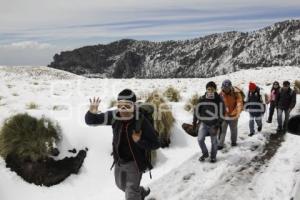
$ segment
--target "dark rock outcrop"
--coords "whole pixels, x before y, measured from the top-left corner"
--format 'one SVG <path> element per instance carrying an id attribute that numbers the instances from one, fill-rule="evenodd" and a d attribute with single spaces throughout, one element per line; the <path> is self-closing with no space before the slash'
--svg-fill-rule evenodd
<path id="1" fill-rule="evenodd" d="M 51 157 L 48 157 L 44 159 L 36 161 L 32 161 L 32 160 L 28 158 L 26 159 L 18 157 L 17 155 L 11 154 L 8 155 L 5 160 L 6 162 L 6 166 L 15 172 L 27 182 L 29 183 L 33 183 L 37 185 L 52 186 L 60 183 L 66 179 L 66 178 L 72 174 L 77 174 L 79 171 L 83 163 L 86 156 L 86 150 L 80 150 L 75 157 L 66 157 L 61 160 L 56 160 Z"/>

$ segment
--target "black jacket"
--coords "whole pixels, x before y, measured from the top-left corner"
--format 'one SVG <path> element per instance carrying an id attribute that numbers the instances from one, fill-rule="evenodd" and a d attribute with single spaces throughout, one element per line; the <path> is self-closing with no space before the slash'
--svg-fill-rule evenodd
<path id="1" fill-rule="evenodd" d="M 278 107 L 279 108 L 284 110 L 293 109 L 295 107 L 296 103 L 296 92 L 290 88 L 287 89 L 289 90 L 285 90 L 281 88 L 278 95 L 276 100 L 276 104 Z"/>
<path id="2" fill-rule="evenodd" d="M 220 126 L 222 122 L 225 115 L 225 107 L 224 103 L 222 99 L 218 93 L 213 94 L 215 95 L 214 99 L 210 99 L 206 98 L 206 94 L 200 97 L 198 101 L 198 105 L 196 107 L 194 111 L 193 125 L 194 125 L 199 121 L 209 126 Z M 216 114 L 216 116 L 212 117 L 212 114 Z"/>
<path id="3" fill-rule="evenodd" d="M 159 143 L 153 127 L 145 117 L 141 125 L 141 129 L 142 133 L 141 138 L 136 144 L 132 138 L 133 131 L 135 130 L 137 121 L 134 119 L 130 120 L 126 127 L 125 127 L 130 149 L 137 167 L 140 172 L 144 172 L 147 169 L 151 169 L 152 167 L 149 161 L 146 156 L 146 150 L 153 150 L 159 148 Z M 127 124 L 122 121 L 115 118 L 120 115 L 117 110 L 109 111 L 104 113 L 94 114 L 88 111 L 85 116 L 85 120 L 86 124 L 91 125 L 111 125 L 113 130 L 113 143 L 112 141 L 114 162 L 116 163 L 120 160 L 119 152 L 120 138 L 123 126 Z"/>

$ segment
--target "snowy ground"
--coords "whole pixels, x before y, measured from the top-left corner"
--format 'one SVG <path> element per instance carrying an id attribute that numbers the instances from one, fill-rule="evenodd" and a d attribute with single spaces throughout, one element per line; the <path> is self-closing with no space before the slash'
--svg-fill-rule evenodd
<path id="1" fill-rule="evenodd" d="M 159 161 L 152 173 L 154 179 L 150 180 L 147 172 L 143 178 L 143 184 L 152 187 L 152 197 L 158 200 L 174 200 L 178 199 L 193 200 L 204 199 L 208 200 L 227 199 L 235 199 L 250 200 L 254 199 L 269 200 L 273 199 L 288 200 L 296 193 L 297 182 L 300 178 L 300 137 L 288 135 L 275 156 L 258 170 L 251 170 L 251 160 L 261 153 L 270 134 L 275 132 L 276 124 L 264 124 L 263 132 L 251 138 L 248 137 L 248 113 L 243 113 L 239 122 L 239 146 L 235 148 L 229 148 L 229 133 L 227 140 L 228 147 L 218 154 L 218 162 L 214 164 L 197 162 L 200 152 L 196 139 L 188 136 L 182 132 L 181 126 L 182 122 L 191 122 L 192 114 L 182 109 L 185 103 L 194 93 L 203 94 L 206 82 L 214 80 L 219 86 L 224 79 L 231 79 L 235 85 L 246 88 L 249 81 L 254 81 L 268 92 L 274 80 L 282 81 L 287 80 L 293 81 L 300 78 L 300 68 L 292 67 L 279 67 L 242 71 L 227 75 L 204 79 L 168 79 L 164 80 L 112 79 L 87 79 L 65 72 L 44 67 L 0 67 L 0 124 L 8 117 L 19 112 L 25 112 L 38 117 L 43 115 L 57 121 L 63 129 L 64 137 L 60 145 L 61 153 L 60 158 L 71 154 L 66 151 L 72 148 L 80 149 L 85 147 L 89 148 L 88 154 L 80 174 L 71 176 L 62 184 L 48 188 L 29 184 L 5 167 L 5 162 L 0 158 L 0 200 L 18 200 L 25 197 L 32 200 L 78 200 L 117 200 L 124 199 L 122 194 L 114 184 L 113 172 L 109 170 L 112 163 L 111 152 L 111 127 L 89 127 L 84 124 L 84 115 L 87 110 L 89 97 L 98 96 L 102 98 L 101 110 L 107 110 L 110 103 L 123 88 L 131 88 L 141 97 L 155 89 L 164 90 L 167 86 L 172 85 L 181 91 L 182 98 L 181 102 L 171 104 L 176 120 L 172 134 L 172 143 L 170 149 L 160 149 L 158 155 Z M 35 103 L 39 108 L 31 110 L 26 106 L 30 103 Z M 249 169 L 240 170 L 247 166 Z M 300 109 L 300 103 L 296 106 Z M 208 147 L 210 142 L 207 138 Z"/>

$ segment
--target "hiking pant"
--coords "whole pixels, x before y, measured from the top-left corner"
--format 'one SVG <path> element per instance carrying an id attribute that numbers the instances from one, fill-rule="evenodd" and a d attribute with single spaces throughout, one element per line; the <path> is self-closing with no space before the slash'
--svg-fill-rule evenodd
<path id="1" fill-rule="evenodd" d="M 275 102 L 273 101 L 271 101 L 270 104 L 269 112 L 268 121 L 272 121 L 274 112 L 276 107 Z"/>
<path id="2" fill-rule="evenodd" d="M 205 142 L 205 138 L 206 136 L 210 136 L 211 138 L 211 158 L 216 158 L 218 147 L 218 141 L 217 137 L 218 133 L 218 129 L 214 128 L 216 127 L 207 126 L 206 124 L 202 123 L 201 124 L 199 128 L 198 135 L 198 142 L 202 152 L 202 154 L 207 155 L 208 155 L 208 151 Z"/>
<path id="3" fill-rule="evenodd" d="M 252 115 L 250 112 L 250 119 L 249 123 L 250 133 L 253 134 L 255 133 L 255 128 L 254 121 L 255 121 L 258 127 L 262 127 L 262 115 Z"/>
<path id="4" fill-rule="evenodd" d="M 219 142 L 218 146 L 219 146 L 223 147 L 225 140 L 228 126 L 229 124 L 231 135 L 231 143 L 234 144 L 237 142 L 238 130 L 238 119 L 234 120 L 227 120 L 223 121 L 222 125 L 222 129 L 221 129 L 222 131 L 220 135 Z"/>
<path id="5" fill-rule="evenodd" d="M 277 116 L 278 124 L 278 129 L 283 129 L 281 128 L 285 129 L 287 128 L 287 124 L 289 119 L 290 114 L 288 110 L 289 109 L 282 109 L 278 108 Z M 285 116 L 284 123 L 282 123 L 282 119 L 283 111 Z"/>
<path id="6" fill-rule="evenodd" d="M 136 165 L 134 161 L 133 161 L 122 164 L 116 164 L 114 173 L 115 177 L 115 182 L 118 188 L 124 192 L 125 192 L 125 199 L 128 200 L 140 200 L 142 199 L 141 194 L 141 189 L 140 184 L 142 176 L 142 173 L 139 173 L 139 172 Z"/>

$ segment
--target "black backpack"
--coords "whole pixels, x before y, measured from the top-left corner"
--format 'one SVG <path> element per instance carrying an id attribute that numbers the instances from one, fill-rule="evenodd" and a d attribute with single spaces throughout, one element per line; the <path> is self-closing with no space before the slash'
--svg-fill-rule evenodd
<path id="1" fill-rule="evenodd" d="M 138 119 L 136 120 L 135 129 L 136 132 L 141 131 L 141 127 L 144 120 L 147 119 L 153 127 L 155 130 L 154 125 L 154 121 L 153 117 L 154 109 L 152 105 L 146 104 L 142 104 L 138 105 Z M 153 165 L 152 154 L 153 150 L 145 150 L 145 156 L 148 163 L 149 173 L 150 171 L 150 178 L 152 178 L 151 171 L 152 168 L 153 170 Z M 155 129 L 156 136 L 158 137 L 158 133 Z"/>

